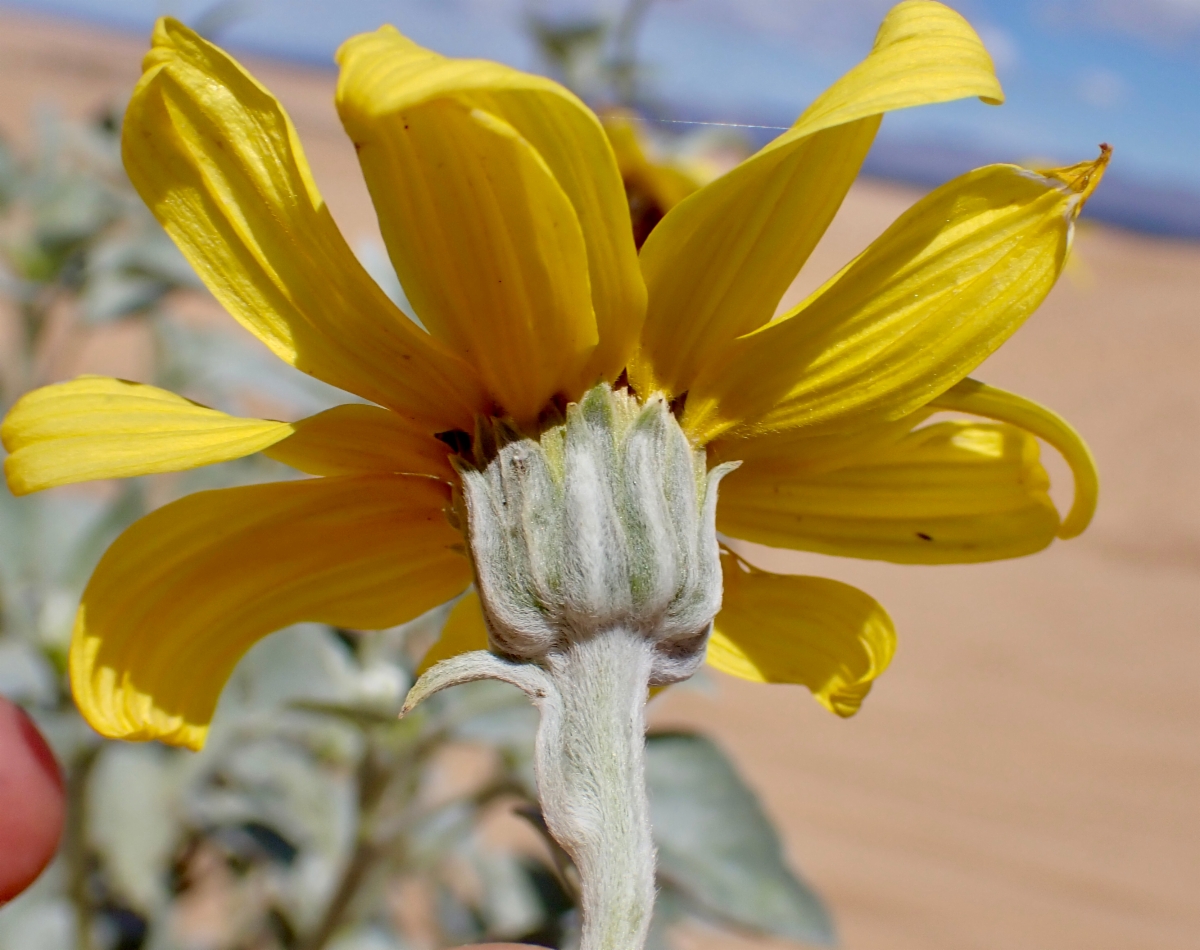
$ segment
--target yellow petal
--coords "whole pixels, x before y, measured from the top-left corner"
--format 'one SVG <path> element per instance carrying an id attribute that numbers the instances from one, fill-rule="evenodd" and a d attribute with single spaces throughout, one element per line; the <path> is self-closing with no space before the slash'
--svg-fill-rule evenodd
<path id="1" fill-rule="evenodd" d="M 449 481 L 456 477 L 448 461 L 449 447 L 427 433 L 413 428 L 395 413 L 375 406 L 348 404 L 335 407 L 293 424 L 294 433 L 267 449 L 265 454 L 306 473 L 325 476 L 364 474 L 429 474 Z"/>
<path id="2" fill-rule="evenodd" d="M 1038 459 L 1038 443 L 1029 433 L 1008 425 L 944 422 L 915 430 L 902 440 L 848 466 L 814 474 L 789 476 L 760 471 L 749 461 L 723 481 L 717 515 L 718 530 L 731 536 L 777 547 L 904 563 L 965 563 L 1021 556 L 1043 549 L 1054 539 L 1060 519 L 1046 492 L 1050 482 Z"/>
<path id="3" fill-rule="evenodd" d="M 980 39 L 961 16 L 939 3 L 911 0 L 895 7 L 885 18 L 869 55 L 816 100 L 789 131 L 729 173 L 680 203 L 655 229 L 640 253 L 649 295 L 642 347 L 630 374 L 638 390 L 683 393 L 709 362 L 720 355 L 732 339 L 769 322 L 780 299 L 828 226 L 856 176 L 885 111 L 973 96 L 997 103 L 1004 97 Z"/>
<path id="4" fill-rule="evenodd" d="M 709 467 L 726 462 L 738 461 L 753 465 L 756 474 L 799 475 L 828 471 L 846 466 L 900 440 L 936 410 L 926 408 L 894 421 L 887 421 L 844 430 L 830 429 L 797 429 L 718 439 L 707 446 Z"/>
<path id="5" fill-rule="evenodd" d="M 414 674 L 419 677 L 437 663 L 466 652 L 490 649 L 488 632 L 478 596 L 474 590 L 469 590 L 459 601 L 451 611 L 439 638 L 429 649 Z"/>
<path id="6" fill-rule="evenodd" d="M 628 210 L 615 161 L 597 119 L 574 96 L 554 83 L 492 63 L 444 58 L 414 44 L 390 28 L 353 38 L 341 48 L 338 104 L 344 125 L 355 143 L 380 217 L 382 232 L 409 300 L 428 327 L 472 355 L 504 409 L 519 415 L 535 414 L 558 389 L 576 390 L 601 377 L 616 377 L 635 339 L 644 309 L 644 289 L 631 241 Z M 526 366 L 513 366 L 508 354 L 514 352 Z"/>
<path id="7" fill-rule="evenodd" d="M 791 312 L 752 333 L 733 341 L 697 380 L 688 395 L 684 426 L 701 443 L 733 430 L 733 435 L 823 425 L 845 428 L 906 416 L 962 379 L 1020 326 L 1048 293 L 1061 270 L 1079 208 L 1100 178 L 1108 153 L 1067 184 L 1057 177 L 1005 164 L 978 169 L 948 183 L 919 201 L 852 263 Z"/>
<path id="8" fill-rule="evenodd" d="M 156 510 L 125 531 L 103 556 L 82 597 L 70 653 L 70 676 L 77 705 L 90 724 L 105 736 L 137 740 L 156 739 L 193 748 L 201 747 L 221 690 L 238 659 L 258 638 L 289 624 L 306 620 L 369 630 L 405 622 L 457 594 L 470 582 L 470 567 L 460 550 L 461 536 L 448 525 L 441 510 L 449 501 L 445 484 L 425 477 L 364 476 L 268 484 L 197 493 Z"/>
<path id="9" fill-rule="evenodd" d="M 82 376 L 72 381 L 44 387 L 26 394 L 11 409 L 0 428 L 3 445 L 11 453 L 5 461 L 5 474 L 13 494 L 21 495 L 51 487 L 96 479 L 115 478 L 182 470 L 248 456 L 288 437 L 294 429 L 289 423 L 233 417 L 152 386 L 100 376 Z"/>
<path id="10" fill-rule="evenodd" d="M 348 123 L 380 220 L 381 230 L 409 300 L 422 322 L 473 366 L 500 410 L 524 421 L 535 419 L 557 393 L 574 393 L 597 338 L 588 282 L 586 252 L 579 223 L 567 198 L 540 157 L 512 126 L 484 111 L 450 100 L 438 100 L 359 125 Z"/>
<path id="11" fill-rule="evenodd" d="M 484 397 L 468 369 L 404 316 L 364 271 L 341 236 L 315 186 L 292 124 L 279 103 L 232 59 L 173 19 L 157 23 L 151 50 L 125 116 L 123 136 L 124 163 L 135 187 L 215 296 L 244 325 L 285 361 L 334 385 L 385 405 L 436 430 L 469 426 Z"/>
<path id="12" fill-rule="evenodd" d="M 593 379 L 614 378 L 621 370 L 637 338 L 645 308 L 645 288 L 629 233 L 629 217 L 623 188 L 610 147 L 594 114 L 568 90 L 550 80 L 486 61 L 449 59 L 417 45 L 388 26 L 350 39 L 337 53 L 343 71 L 339 83 L 339 108 L 347 125 L 374 121 L 372 117 L 398 113 L 418 104 L 449 96 L 470 107 L 481 109 L 507 122 L 535 149 L 567 196 L 578 219 L 586 245 L 592 298 L 600 342 L 590 368 Z"/>
<path id="13" fill-rule="evenodd" d="M 804 684 L 827 709 L 846 718 L 857 712 L 875 680 L 888 666 L 895 650 L 895 629 L 885 610 L 873 598 L 851 586 L 825 578 L 769 574 L 747 564 L 729 551 L 722 551 L 724 586 L 723 606 L 716 619 L 708 647 L 707 662 L 718 670 L 755 682 Z"/>
<path id="14" fill-rule="evenodd" d="M 945 5 L 929 0 L 905 0 L 891 9 L 880 26 L 870 55 L 822 94 L 806 111 L 796 126 L 803 129 L 824 128 L 885 112 L 927 103 L 977 96 L 989 104 L 1001 104 L 1005 98 L 986 48 L 965 19 Z"/>
<path id="15" fill-rule="evenodd" d="M 968 378 L 943 393 L 929 404 L 929 408 L 952 410 L 981 416 L 1016 425 L 1041 438 L 1060 452 L 1072 471 L 1075 482 L 1074 499 L 1071 509 L 1058 528 L 1058 538 L 1070 539 L 1082 533 L 1091 522 L 1098 502 L 1099 480 L 1094 458 L 1089 448 L 1077 431 L 1064 419 L 1052 411 L 1032 401 Z"/>

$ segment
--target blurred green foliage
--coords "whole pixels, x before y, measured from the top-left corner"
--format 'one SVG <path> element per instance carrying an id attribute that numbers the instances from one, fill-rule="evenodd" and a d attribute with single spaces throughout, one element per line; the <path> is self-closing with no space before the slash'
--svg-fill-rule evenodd
<path id="1" fill-rule="evenodd" d="M 435 697 L 401 722 L 396 715 L 422 653 L 437 638 L 447 607 L 403 627 L 373 634 L 305 624 L 267 637 L 242 660 L 224 694 L 208 744 L 202 754 L 101 740 L 83 721 L 72 704 L 64 672 L 74 608 L 93 565 L 116 534 L 155 505 L 198 489 L 294 476 L 259 457 L 187 473 L 56 490 L 20 499 L 0 490 L 0 692 L 25 705 L 47 734 L 67 775 L 71 815 L 59 857 L 31 890 L 0 911 L 2 950 L 417 950 L 502 938 L 569 948 L 577 933 L 572 867 L 539 829 L 531 762 L 536 715 L 519 692 L 497 683 L 472 684 Z M 42 116 L 31 155 L 23 160 L 0 143 L 0 308 L 8 325 L 0 361 L 0 408 L 6 410 L 25 391 L 50 381 L 89 336 L 116 327 L 145 333 L 155 355 L 151 381 L 232 413 L 265 402 L 299 418 L 347 398 L 285 366 L 232 334 L 179 318 L 177 303 L 202 292 L 191 270 L 133 192 L 120 167 L 117 117 L 109 114 L 85 125 Z M 819 900 L 785 865 L 778 837 L 755 798 L 717 747 L 699 735 L 670 734 L 649 739 L 649 785 L 661 856 L 660 897 L 651 946 L 666 947 L 670 928 L 686 919 L 797 940 L 829 942 L 832 930 Z"/>
<path id="2" fill-rule="evenodd" d="M 606 106 L 645 107 L 647 69 L 638 57 L 637 43 L 646 16 L 655 0 L 627 0 L 617 9 L 612 4 L 594 3 L 589 5 L 569 4 L 565 12 L 555 3 L 544 0 L 526 0 L 525 9 L 526 28 L 539 50 L 549 72 L 587 101 Z"/>

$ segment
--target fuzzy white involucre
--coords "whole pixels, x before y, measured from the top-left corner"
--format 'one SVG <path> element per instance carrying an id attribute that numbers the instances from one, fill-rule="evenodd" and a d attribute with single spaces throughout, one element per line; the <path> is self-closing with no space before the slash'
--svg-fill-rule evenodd
<path id="1" fill-rule="evenodd" d="M 656 686 L 689 677 L 703 658 L 705 640 L 721 601 L 721 570 L 715 532 L 715 515 L 718 481 L 735 465 L 723 465 L 708 473 L 703 451 L 693 449 L 660 395 L 641 405 L 631 394 L 601 384 L 568 409 L 566 423 L 547 431 L 539 441 L 524 439 L 505 445 L 487 467 L 462 471 L 468 528 L 478 588 L 494 650 L 512 658 L 535 659 L 616 626 L 639 634 L 657 646 L 650 682 Z"/>

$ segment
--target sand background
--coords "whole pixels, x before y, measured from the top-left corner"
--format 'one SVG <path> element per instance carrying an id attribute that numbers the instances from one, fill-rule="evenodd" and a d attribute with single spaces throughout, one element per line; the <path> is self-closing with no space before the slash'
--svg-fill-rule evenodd
<path id="1" fill-rule="evenodd" d="M 975 375 L 1044 402 L 1069 418 L 1086 435 L 1099 460 L 1104 490 L 1097 520 L 1084 537 L 1023 560 L 959 567 L 916 568 L 745 548 L 749 559 L 772 570 L 822 574 L 860 585 L 888 606 L 901 633 L 899 654 L 857 718 L 837 721 L 797 687 L 758 687 L 714 675 L 711 691 L 673 691 L 653 708 L 657 725 L 705 728 L 732 753 L 785 833 L 790 856 L 830 901 L 846 950 L 1188 950 L 1200 946 L 1200 373 L 1200 246 L 1088 226 L 1076 240 L 1082 267 L 1062 281 L 1028 325 Z M 0 12 L 0 131 L 18 143 L 29 140 L 31 111 L 41 105 L 80 117 L 129 94 L 146 41 L 89 26 Z M 290 109 L 331 210 L 352 241 L 378 233 L 353 154 L 332 107 L 333 73 L 250 59 L 246 62 Z M 856 253 L 916 198 L 917 191 L 866 180 L 857 186 L 795 289 L 812 287 Z M 85 354 L 90 369 L 114 371 L 137 357 L 118 352 Z M 688 948 L 743 945 L 696 932 L 681 941 Z M 1056 458 L 1048 458 L 1060 500 L 1069 500 L 1069 477 Z"/>

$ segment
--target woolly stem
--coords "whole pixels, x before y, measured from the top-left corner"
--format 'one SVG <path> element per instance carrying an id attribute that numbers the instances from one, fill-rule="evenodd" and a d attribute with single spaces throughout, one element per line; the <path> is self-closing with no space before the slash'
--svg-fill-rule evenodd
<path id="1" fill-rule="evenodd" d="M 618 627 L 573 643 L 546 658 L 547 670 L 556 687 L 556 702 L 544 704 L 537 742 L 536 762 L 540 802 L 548 828 L 574 862 L 580 874 L 583 931 L 581 950 L 639 950 L 644 944 L 655 900 L 655 859 L 644 779 L 645 720 L 644 711 L 654 646 L 641 636 Z"/>
<path id="2" fill-rule="evenodd" d="M 535 762 L 541 811 L 552 835 L 571 858 L 579 872 L 583 930 L 580 950 L 642 950 L 655 901 L 655 858 L 644 779 L 645 722 L 644 710 L 655 645 L 640 634 L 618 627 L 569 641 L 537 662 L 515 663 L 483 651 L 463 654 L 433 666 L 414 686 L 405 704 L 406 712 L 433 692 L 457 684 L 485 678 L 501 679 L 522 688 L 541 711 Z"/>
<path id="3" fill-rule="evenodd" d="M 654 854 L 644 782 L 644 709 L 649 682 L 663 685 L 689 678 L 703 661 L 706 642 L 721 601 L 721 568 L 715 530 L 717 486 L 732 464 L 707 470 L 705 453 L 692 445 L 660 393 L 641 403 L 634 394 L 601 383 L 566 408 L 565 421 L 526 439 L 503 420 L 480 420 L 472 459 L 458 458 L 462 492 L 457 518 L 468 539 L 490 650 L 463 654 L 432 667 L 412 688 L 405 708 L 444 686 L 491 676 L 523 688 L 541 711 L 535 764 L 545 825 L 579 871 L 583 925 L 581 950 L 642 950 L 654 905 Z"/>

